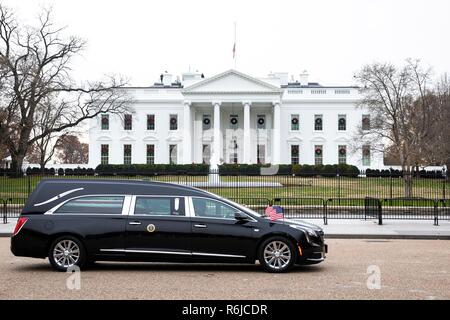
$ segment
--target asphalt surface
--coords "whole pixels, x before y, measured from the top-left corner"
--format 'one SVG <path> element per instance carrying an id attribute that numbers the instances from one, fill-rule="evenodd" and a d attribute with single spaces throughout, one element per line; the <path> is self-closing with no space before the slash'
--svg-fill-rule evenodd
<path id="1" fill-rule="evenodd" d="M 80 274 L 80 289 L 68 289 L 67 282 L 76 278 L 72 275 L 53 271 L 46 260 L 14 257 L 9 251 L 9 238 L 0 238 L 0 299 L 202 299 L 386 299 L 450 299 L 450 240 L 394 240 L 328 239 L 329 253 L 325 262 L 315 266 L 297 267 L 290 273 L 280 274 L 265 273 L 258 265 L 219 265 L 140 263 L 99 263 Z M 69 282 L 69 287 L 76 287 L 77 280 Z"/>

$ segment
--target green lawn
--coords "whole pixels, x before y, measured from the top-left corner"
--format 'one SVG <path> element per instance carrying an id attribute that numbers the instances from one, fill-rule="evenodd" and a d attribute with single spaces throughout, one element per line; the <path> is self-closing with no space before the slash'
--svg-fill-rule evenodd
<path id="1" fill-rule="evenodd" d="M 382 178 L 312 177 L 274 176 L 225 176 L 220 179 L 225 182 L 279 182 L 283 187 L 275 187 L 207 188 L 207 190 L 228 198 L 268 198 L 266 199 L 293 197 L 302 198 L 316 197 L 325 198 L 359 198 L 370 197 L 381 198 L 404 197 L 404 184 L 401 178 Z M 0 198 L 27 198 L 29 190 L 33 190 L 41 179 L 40 175 L 18 178 L 0 177 Z M 450 181 L 427 179 L 416 179 L 413 183 L 413 196 L 436 199 L 449 198 L 450 190 Z M 198 182 L 207 182 L 208 176 L 154 176 L 148 177 L 138 176 L 134 177 L 116 176 L 109 176 L 102 179 L 147 179 L 177 183 Z M 93 177 L 85 176 L 76 178 L 92 179 Z"/>

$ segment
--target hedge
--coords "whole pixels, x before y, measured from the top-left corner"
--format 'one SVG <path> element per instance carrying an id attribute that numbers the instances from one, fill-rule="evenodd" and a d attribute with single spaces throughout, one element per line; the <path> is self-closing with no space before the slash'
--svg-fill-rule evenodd
<path id="1" fill-rule="evenodd" d="M 405 176 L 403 170 L 389 169 L 385 169 L 381 170 L 377 169 L 368 169 L 365 171 L 366 177 L 390 177 L 397 178 Z M 446 177 L 445 171 L 439 170 L 433 170 L 429 171 L 423 170 L 418 171 L 414 171 L 410 174 L 414 177 L 418 178 L 437 179 L 442 179 Z"/>
<path id="2" fill-rule="evenodd" d="M 180 164 L 142 164 L 120 165 L 115 165 L 109 164 L 107 165 L 99 165 L 95 170 L 96 173 L 100 175 L 128 175 L 132 176 L 137 175 L 162 175 L 177 174 L 200 175 L 205 175 L 209 173 L 209 165 L 203 164 L 188 164 L 184 165 Z"/>
<path id="3" fill-rule="evenodd" d="M 84 168 L 64 169 L 44 168 L 44 175 L 55 175 L 56 172 L 59 176 L 93 176 L 96 174 L 105 176 L 108 175 L 126 175 L 130 176 L 143 175 L 163 175 L 176 174 L 199 175 L 207 175 L 209 172 L 209 165 L 203 164 L 190 164 L 186 165 L 176 164 L 147 164 L 115 165 L 110 164 L 108 165 L 99 165 L 95 170 L 91 168 Z M 296 165 L 285 164 L 279 165 L 276 175 L 293 175 L 303 177 L 323 176 L 324 177 L 334 177 L 338 175 L 349 177 L 357 177 L 362 172 L 355 166 L 342 164 L 336 165 L 313 165 L 301 164 Z M 219 166 L 219 173 L 224 176 L 233 175 L 261 175 L 261 169 L 270 167 L 270 164 L 261 165 L 257 164 L 224 164 Z M 403 177 L 403 171 L 392 169 L 367 169 L 365 172 L 366 177 L 385 177 L 398 178 Z M 413 177 L 429 179 L 442 179 L 446 177 L 445 171 L 429 171 L 421 170 L 412 172 Z M 38 167 L 29 168 L 25 171 L 27 175 L 41 175 L 43 171 Z M 13 172 L 9 169 L 0 169 L 0 174 L 8 175 Z"/>
<path id="4" fill-rule="evenodd" d="M 26 171 L 26 175 L 41 175 L 42 173 L 45 175 L 55 175 L 55 171 L 56 172 L 54 168 L 44 168 L 43 172 L 42 169 L 39 167 L 34 167 L 32 168 L 28 167 Z"/>
<path id="5" fill-rule="evenodd" d="M 344 165 L 279 165 L 276 175 L 314 176 L 328 176 L 333 177 L 338 175 L 352 177 L 357 177 L 360 172 L 356 166 L 348 165 Z M 260 175 L 262 168 L 270 167 L 270 165 L 246 164 L 226 164 L 218 166 L 220 175 Z"/>
<path id="6" fill-rule="evenodd" d="M 44 171 L 44 175 L 53 175 L 58 174 L 58 176 L 81 176 L 86 175 L 91 176 L 95 175 L 95 170 L 91 168 L 82 168 L 78 167 L 73 169 L 67 168 L 66 169 L 60 168 L 56 170 L 55 168 L 45 168 Z M 27 176 L 28 175 L 41 175 L 42 171 L 40 167 L 31 167 L 33 168 L 28 167 L 26 171 Z"/>

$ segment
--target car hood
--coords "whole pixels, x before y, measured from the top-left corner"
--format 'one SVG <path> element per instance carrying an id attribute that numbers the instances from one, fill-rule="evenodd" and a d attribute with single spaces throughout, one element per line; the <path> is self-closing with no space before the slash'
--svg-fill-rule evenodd
<path id="1" fill-rule="evenodd" d="M 288 225 L 294 225 L 308 229 L 312 229 L 315 231 L 319 232 L 323 232 L 322 228 L 314 224 L 312 224 L 302 220 L 296 220 L 291 219 L 287 220 L 280 220 L 274 221 L 272 222 Z"/>

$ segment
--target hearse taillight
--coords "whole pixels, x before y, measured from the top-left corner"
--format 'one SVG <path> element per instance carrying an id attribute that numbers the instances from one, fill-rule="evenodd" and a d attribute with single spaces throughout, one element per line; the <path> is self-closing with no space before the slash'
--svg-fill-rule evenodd
<path id="1" fill-rule="evenodd" d="M 13 234 L 13 236 L 17 235 L 28 220 L 28 218 L 22 217 L 20 218 L 19 218 L 16 224 Z"/>

